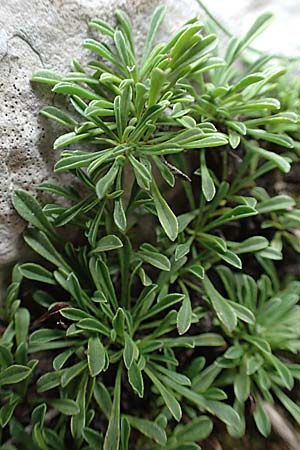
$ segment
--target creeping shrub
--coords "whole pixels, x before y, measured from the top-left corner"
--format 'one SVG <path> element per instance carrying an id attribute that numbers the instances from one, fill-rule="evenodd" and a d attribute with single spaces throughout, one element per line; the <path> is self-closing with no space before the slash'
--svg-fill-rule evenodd
<path id="1" fill-rule="evenodd" d="M 94 18 L 89 25 L 106 40 L 86 39 L 82 45 L 94 55 L 85 68 L 75 59 L 67 75 L 43 69 L 34 73 L 32 81 L 48 84 L 66 107 L 45 106 L 40 113 L 59 124 L 64 132 L 54 141 L 54 150 L 62 151 L 53 170 L 58 173 L 68 171 L 81 189 L 45 182 L 40 187 L 50 202 L 41 206 L 33 196 L 24 190 L 15 191 L 12 200 L 16 211 L 29 224 L 23 238 L 36 255 L 31 262 L 16 264 L 1 313 L 3 330 L 0 340 L 0 399 L 1 449 L 197 450 L 219 422 L 223 422 L 228 433 L 237 439 L 247 432 L 246 422 L 267 438 L 272 426 L 264 405 L 280 403 L 292 421 L 300 422 L 300 409 L 292 389 L 300 379 L 300 365 L 296 362 L 300 349 L 300 283 L 288 273 L 287 262 L 294 261 L 300 251 L 299 235 L 300 213 L 298 195 L 276 188 L 275 178 L 285 182 L 287 173 L 297 170 L 299 158 L 299 88 L 285 60 L 267 55 L 258 55 L 248 47 L 271 19 L 270 13 L 259 17 L 243 38 L 231 38 L 224 52 L 218 52 L 216 27 L 191 18 L 167 43 L 156 43 L 156 35 L 166 9 L 160 5 L 153 13 L 141 60 L 137 58 L 130 21 L 123 11 L 116 12 L 116 27 Z"/>

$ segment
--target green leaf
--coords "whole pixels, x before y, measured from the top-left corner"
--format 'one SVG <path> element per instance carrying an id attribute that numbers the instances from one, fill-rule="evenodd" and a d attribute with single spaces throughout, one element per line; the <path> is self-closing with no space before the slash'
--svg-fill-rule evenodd
<path id="1" fill-rule="evenodd" d="M 290 171 L 291 167 L 290 163 L 288 162 L 286 158 L 276 153 L 262 148 L 257 146 L 258 145 L 250 144 L 248 143 L 247 145 L 251 151 L 261 156 L 269 161 L 273 162 L 275 166 L 285 173 L 287 173 Z"/>
<path id="2" fill-rule="evenodd" d="M 107 235 L 99 240 L 96 244 L 95 248 L 91 251 L 91 254 L 108 251 L 114 250 L 123 247 L 123 244 L 121 240 L 115 235 Z"/>
<path id="3" fill-rule="evenodd" d="M 239 359 L 243 356 L 244 350 L 243 352 L 243 347 L 238 344 L 235 344 L 228 348 L 224 354 L 224 358 L 231 359 Z"/>
<path id="4" fill-rule="evenodd" d="M 16 311 L 15 316 L 15 326 L 16 340 L 18 347 L 21 343 L 25 343 L 27 342 L 28 334 L 30 323 L 30 314 L 28 310 L 28 309 L 21 307 Z M 0 355 L 0 359 L 1 361 L 1 357 Z"/>
<path id="5" fill-rule="evenodd" d="M 273 260 L 282 260 L 283 257 L 281 251 L 277 249 L 270 246 L 260 251 L 257 255 L 257 256 L 268 259 Z"/>
<path id="6" fill-rule="evenodd" d="M 261 202 L 256 205 L 256 209 L 260 214 L 264 214 L 282 210 L 290 210 L 294 205 L 295 207 L 295 200 L 291 197 L 287 195 L 277 195 L 277 196 Z"/>
<path id="7" fill-rule="evenodd" d="M 184 299 L 184 294 L 174 293 L 170 293 L 172 294 L 168 294 L 157 302 L 148 312 L 143 315 L 143 320 L 145 320 L 159 313 L 165 309 L 170 307 Z"/>
<path id="8" fill-rule="evenodd" d="M 61 379 L 61 383 L 60 383 L 63 388 L 67 386 L 70 382 L 80 375 L 87 368 L 87 364 L 86 361 L 80 361 L 72 366 L 62 370 Z"/>
<path id="9" fill-rule="evenodd" d="M 104 176 L 100 178 L 96 185 L 96 193 L 99 199 L 102 199 L 106 194 L 111 185 L 112 185 L 118 174 L 120 167 L 118 160 L 115 160 L 112 166 L 109 170 Z"/>
<path id="10" fill-rule="evenodd" d="M 16 364 L 2 370 L 0 374 L 0 386 L 4 385 L 15 384 L 20 382 L 24 380 L 29 376 L 32 371 L 30 367 Z"/>
<path id="11" fill-rule="evenodd" d="M 166 271 L 170 271 L 171 267 L 171 264 L 168 258 L 164 255 L 158 252 L 155 248 L 148 244 L 144 244 L 140 247 L 139 254 L 143 261 L 161 270 Z"/>
<path id="12" fill-rule="evenodd" d="M 203 149 L 200 154 L 200 165 L 201 181 L 201 185 L 202 191 L 206 200 L 210 201 L 214 198 L 216 191 L 214 183 L 212 178 L 208 170 L 206 165 L 205 154 L 205 150 Z"/>
<path id="13" fill-rule="evenodd" d="M 207 367 L 197 375 L 196 376 L 193 381 L 192 386 L 194 391 L 201 392 L 205 392 L 212 385 L 214 381 L 222 370 L 222 368 L 217 366 L 216 363 L 213 364 Z"/>
<path id="14" fill-rule="evenodd" d="M 206 400 L 205 405 L 207 411 L 213 414 L 226 424 L 234 435 L 238 435 L 241 426 L 240 421 L 241 421 L 240 417 L 236 411 L 230 406 L 220 401 Z"/>
<path id="15" fill-rule="evenodd" d="M 289 148 L 293 148 L 294 146 L 294 142 L 289 136 L 281 134 L 270 133 L 265 131 L 266 130 L 258 129 L 252 129 L 248 128 L 248 133 L 252 136 L 256 138 L 258 140 L 260 139 L 271 142 L 284 147 Z"/>
<path id="16" fill-rule="evenodd" d="M 130 155 L 129 153 L 128 158 L 133 168 L 137 183 L 142 189 L 149 190 L 150 188 L 150 184 L 152 180 L 152 176 L 150 171 L 148 167 L 137 159 L 131 154 Z"/>
<path id="17" fill-rule="evenodd" d="M 193 264 L 186 269 L 187 272 L 190 273 L 202 281 L 205 275 L 204 267 L 202 265 L 195 263 L 197 264 Z"/>
<path id="18" fill-rule="evenodd" d="M 94 28 L 102 34 L 109 36 L 112 38 L 113 38 L 115 29 L 109 25 L 109 24 L 102 20 L 97 18 L 93 18 L 89 23 L 90 28 Z"/>
<path id="19" fill-rule="evenodd" d="M 11 352 L 8 348 L 3 345 L 0 345 L 0 363 L 1 369 L 3 369 L 13 365 L 13 356 Z M 19 332 L 22 333 L 22 332 L 21 328 Z M 20 334 L 20 338 L 22 337 Z M 18 335 L 18 339 L 19 341 L 19 337 Z M 22 342 L 21 338 L 20 341 L 21 342 Z"/>
<path id="20" fill-rule="evenodd" d="M 247 335 L 243 337 L 245 338 L 244 339 L 251 343 L 259 349 L 264 355 L 267 354 L 271 354 L 271 348 L 269 343 L 265 340 L 257 336 L 253 336 Z"/>
<path id="21" fill-rule="evenodd" d="M 230 244 L 236 254 L 253 253 L 260 251 L 268 247 L 269 243 L 267 239 L 265 237 L 261 236 L 254 236 L 245 240 L 240 243 L 236 242 Z"/>
<path id="22" fill-rule="evenodd" d="M 252 312 L 251 310 L 240 304 L 235 302 L 231 301 L 228 300 L 229 305 L 231 306 L 235 313 L 238 318 L 243 321 L 250 324 L 254 325 L 256 320 L 255 316 Z"/>
<path id="23" fill-rule="evenodd" d="M 123 354 L 123 357 L 126 368 L 129 369 L 131 366 L 134 360 L 137 360 L 139 353 L 137 346 L 133 340 L 128 334 L 129 333 L 125 333 L 125 342 Z"/>
<path id="24" fill-rule="evenodd" d="M 242 122 L 232 121 L 225 121 L 226 125 L 227 125 L 231 128 L 237 132 L 242 135 L 246 135 L 247 133 L 247 129 L 246 125 Z"/>
<path id="25" fill-rule="evenodd" d="M 165 375 L 172 378 L 175 382 L 184 386 L 191 386 L 191 382 L 189 378 L 186 376 L 176 372 L 173 370 L 166 369 L 164 366 L 158 364 L 154 364 L 156 369 Z"/>
<path id="26" fill-rule="evenodd" d="M 292 374 L 286 365 L 280 361 L 280 359 L 271 353 L 267 353 L 266 355 L 265 353 L 265 358 L 269 360 L 270 362 L 275 368 L 284 385 L 288 390 L 292 389 L 294 384 L 294 380 Z"/>
<path id="27" fill-rule="evenodd" d="M 178 232 L 178 224 L 177 219 L 175 215 L 170 208 L 165 200 L 162 196 L 154 180 L 152 182 L 151 192 L 159 220 L 166 234 L 172 242 L 177 238 Z"/>
<path id="28" fill-rule="evenodd" d="M 258 354 L 256 354 L 256 355 L 248 357 L 247 355 L 246 364 L 246 371 L 247 375 L 251 375 L 255 373 L 262 365 L 263 364 L 263 360 L 261 356 Z"/>
<path id="29" fill-rule="evenodd" d="M 70 320 L 75 321 L 79 321 L 82 319 L 88 318 L 92 318 L 92 316 L 84 311 L 76 308 L 67 307 L 60 309 L 60 314 L 64 317 Z"/>
<path id="30" fill-rule="evenodd" d="M 207 231 L 217 227 L 224 223 L 225 223 L 237 220 L 255 215 L 257 215 L 257 211 L 253 208 L 245 205 L 239 205 L 222 214 L 222 216 L 212 222 L 203 229 Z"/>
<path id="31" fill-rule="evenodd" d="M 264 408 L 261 399 L 257 396 L 255 396 L 255 400 L 256 404 L 255 409 L 253 416 L 257 427 L 261 434 L 265 437 L 266 437 L 270 434 L 271 430 L 271 423 L 269 417 Z"/>
<path id="32" fill-rule="evenodd" d="M 53 362 L 53 367 L 55 371 L 56 371 L 60 370 L 71 356 L 73 355 L 74 351 L 75 350 L 71 349 L 58 354 L 54 359 Z"/>
<path id="33" fill-rule="evenodd" d="M 74 143 L 80 142 L 82 140 L 86 139 L 90 137 L 90 133 L 82 133 L 78 134 L 74 132 L 69 132 L 58 137 L 55 141 L 53 145 L 54 150 L 60 149 Z M 61 171 L 62 170 L 61 166 L 57 163 L 57 167 L 58 165 Z"/>
<path id="34" fill-rule="evenodd" d="M 39 378 L 37 382 L 37 391 L 40 392 L 45 392 L 54 388 L 60 385 L 61 377 L 61 372 L 59 371 L 54 371 L 56 372 L 52 372 L 46 373 Z"/>
<path id="35" fill-rule="evenodd" d="M 177 327 L 179 335 L 181 335 L 187 332 L 191 325 L 192 321 L 192 310 L 191 303 L 190 299 L 188 295 L 185 295 L 184 299 L 180 308 L 177 315 Z"/>
<path id="36" fill-rule="evenodd" d="M 125 232 L 126 230 L 127 224 L 127 220 L 123 205 L 122 199 L 121 198 L 117 198 L 115 202 L 114 211 L 113 215 L 114 221 L 116 225 L 120 230 L 120 231 Z"/>
<path id="37" fill-rule="evenodd" d="M 109 300 L 115 311 L 118 307 L 118 303 L 113 283 L 110 274 L 109 270 L 107 266 L 104 261 L 99 258 L 92 257 L 90 260 L 90 271 L 92 275 L 93 279 L 98 290 L 103 293 L 104 297 Z"/>
<path id="38" fill-rule="evenodd" d="M 67 82 L 84 83 L 88 85 L 95 86 L 99 86 L 99 81 L 95 78 L 86 74 L 84 71 L 75 71 L 67 73 L 64 77 L 63 82 Z"/>
<path id="39" fill-rule="evenodd" d="M 116 30 L 114 34 L 114 42 L 120 58 L 124 66 L 128 68 L 134 64 L 134 61 L 132 57 L 132 54 L 125 39 L 124 34 L 121 30 Z"/>
<path id="40" fill-rule="evenodd" d="M 175 167 L 169 164 L 167 160 L 154 155 L 153 154 L 152 158 L 157 168 L 160 175 L 169 186 L 174 187 L 175 183 L 175 177 L 172 171 L 172 170 L 176 172 L 178 175 L 185 178 L 185 174 Z"/>
<path id="41" fill-rule="evenodd" d="M 96 319 L 90 318 L 85 318 L 87 319 L 78 320 L 80 321 L 76 324 L 77 328 L 94 332 L 96 332 L 108 337 L 110 334 L 110 330 L 103 323 Z"/>
<path id="42" fill-rule="evenodd" d="M 292 416 L 296 421 L 299 425 L 300 421 L 300 407 L 292 400 L 280 389 L 274 386 L 274 390 L 276 395 L 282 404 L 285 408 Z"/>
<path id="43" fill-rule="evenodd" d="M 107 389 L 102 383 L 98 382 L 97 382 L 94 387 L 94 396 L 97 403 L 107 419 L 109 419 L 110 415 L 111 415 L 112 405 L 111 398 Z"/>
<path id="44" fill-rule="evenodd" d="M 25 263 L 20 266 L 19 269 L 22 275 L 26 278 L 37 281 L 43 283 L 55 285 L 57 284 L 53 277 L 52 273 L 46 269 L 42 266 L 34 263 Z"/>
<path id="45" fill-rule="evenodd" d="M 236 106 L 231 106 L 229 107 L 231 115 L 232 114 L 241 114 L 251 112 L 255 112 L 263 110 L 279 110 L 280 108 L 280 102 L 278 99 L 272 98 L 259 98 L 261 99 L 249 100 L 246 102 L 237 103 Z"/>
<path id="46" fill-rule="evenodd" d="M 190 248 L 193 241 L 193 238 L 189 238 L 185 243 L 177 245 L 175 252 L 175 261 L 178 261 L 190 252 Z"/>
<path id="47" fill-rule="evenodd" d="M 145 367 L 145 371 L 148 376 L 151 380 L 159 392 L 172 415 L 177 421 L 181 421 L 182 413 L 181 408 L 179 403 L 171 392 L 171 391 L 166 388 L 154 374 L 152 371 Z"/>
<path id="48" fill-rule="evenodd" d="M 114 105 L 113 103 L 105 100 L 92 100 L 87 107 L 84 112 L 85 116 L 94 117 L 111 117 L 115 115 L 115 113 L 113 109 Z M 101 127 L 99 122 L 100 129 L 103 125 L 101 122 Z M 98 123 L 98 120 L 94 121 Z"/>
<path id="49" fill-rule="evenodd" d="M 79 408 L 79 413 L 71 417 L 70 423 L 71 433 L 75 440 L 81 439 L 83 430 L 85 426 L 87 420 L 86 413 L 86 398 L 88 378 L 87 376 L 83 375 L 78 381 L 76 392 L 76 402 Z"/>
<path id="50" fill-rule="evenodd" d="M 132 28 L 131 23 L 129 18 L 125 12 L 117 8 L 116 12 L 116 16 L 128 41 L 130 45 L 131 51 L 134 52 L 134 42 L 132 34 Z"/>
<path id="51" fill-rule="evenodd" d="M 203 347 L 212 346 L 219 346 L 221 347 L 225 345 L 225 342 L 223 337 L 217 334 L 213 333 L 202 333 L 202 334 L 194 336 L 192 336 L 195 346 L 205 346 Z"/>
<path id="52" fill-rule="evenodd" d="M 54 92 L 62 94 L 77 96 L 81 98 L 85 98 L 91 100 L 97 100 L 102 98 L 94 92 L 93 92 L 74 83 L 63 82 L 59 82 L 61 83 L 56 84 L 52 90 Z"/>
<path id="53" fill-rule="evenodd" d="M 220 133 L 215 133 L 209 136 L 205 137 L 201 139 L 197 139 L 183 144 L 186 149 L 201 149 L 209 147 L 223 146 L 227 144 L 228 143 L 228 139 Z"/>
<path id="54" fill-rule="evenodd" d="M 115 331 L 117 335 L 122 337 L 124 336 L 125 322 L 126 318 L 125 313 L 123 308 L 119 307 L 118 308 L 114 317 L 113 316 L 112 324 Z"/>
<path id="55" fill-rule="evenodd" d="M 248 86 L 263 80 L 264 78 L 264 76 L 262 74 L 256 73 L 251 74 L 247 75 L 237 82 L 230 90 L 230 92 L 236 92 L 243 89 Z"/>
<path id="56" fill-rule="evenodd" d="M 58 399 L 52 400 L 50 402 L 51 406 L 56 409 L 63 414 L 68 415 L 75 415 L 79 414 L 80 410 L 79 407 L 75 401 L 70 399 L 64 398 L 60 398 L 62 399 Z"/>
<path id="57" fill-rule="evenodd" d="M 93 377 L 97 376 L 101 372 L 102 372 L 105 367 L 106 363 L 106 352 L 105 348 L 102 343 L 98 337 L 90 337 L 88 341 L 88 346 L 87 355 L 89 371 L 91 376 Z"/>
<path id="58" fill-rule="evenodd" d="M 45 234 L 41 232 L 34 230 L 28 230 L 24 237 L 25 242 L 37 253 L 50 262 L 59 267 L 68 267 L 65 261 L 61 255 L 57 252 L 55 248 Z"/>
<path id="59" fill-rule="evenodd" d="M 203 245 L 209 249 L 220 254 L 224 254 L 227 250 L 227 245 L 224 239 L 214 235 L 205 233 L 198 233 L 199 240 L 202 244 Z"/>
<path id="60" fill-rule="evenodd" d="M 105 437 L 104 441 L 103 450 L 119 450 L 120 438 L 120 412 L 121 390 L 121 376 L 122 370 L 120 365 L 117 373 L 114 391 L 112 408 L 111 411 L 108 426 Z"/>
<path id="61" fill-rule="evenodd" d="M 236 149 L 240 143 L 241 140 L 240 135 L 234 132 L 229 131 L 229 142 L 230 146 L 234 149 Z"/>
<path id="62" fill-rule="evenodd" d="M 121 420 L 121 446 L 122 450 L 129 450 L 129 441 L 131 433 L 131 427 L 127 418 L 125 417 L 127 416 L 122 415 Z"/>
<path id="63" fill-rule="evenodd" d="M 2 406 L 0 410 L 0 424 L 3 429 L 7 424 L 9 424 L 11 420 L 14 413 L 15 409 L 20 402 L 20 398 L 17 397 L 19 396 L 11 396 L 9 401 Z M 13 449 L 7 447 L 7 449 L 8 450 L 14 450 L 12 449 L 18 450 L 13 447 Z M 1 450 L 5 449 L 6 447 L 7 446 L 1 446 Z"/>
<path id="64" fill-rule="evenodd" d="M 144 46 L 142 63 L 144 64 L 148 57 L 152 49 L 153 44 L 160 25 L 164 17 L 166 11 L 166 7 L 162 5 L 156 8 L 151 18 L 150 26 L 147 34 Z"/>
<path id="65" fill-rule="evenodd" d="M 40 424 L 36 423 L 33 428 L 32 435 L 33 440 L 40 450 L 47 450 L 48 448 L 48 447 L 45 441 Z"/>
<path id="66" fill-rule="evenodd" d="M 178 122 L 186 128 L 190 129 L 191 128 L 195 128 L 197 125 L 196 121 L 190 116 L 184 116 L 182 117 L 177 119 L 177 123 Z"/>
<path id="67" fill-rule="evenodd" d="M 123 88 L 121 92 L 120 101 L 120 123 L 117 122 L 117 127 L 119 130 L 119 136 L 121 140 L 126 127 L 128 123 L 130 108 L 132 97 L 132 92 L 131 81 L 129 80 L 124 80 L 122 84 Z"/>
<path id="68" fill-rule="evenodd" d="M 250 45 L 253 40 L 263 32 L 273 19 L 274 17 L 272 13 L 266 12 L 259 16 L 246 34 L 240 41 L 239 46 L 239 53 L 244 49 Z"/>
<path id="69" fill-rule="evenodd" d="M 221 254 L 219 254 L 220 257 L 228 263 L 237 268 L 240 269 L 242 268 L 242 262 L 238 256 L 234 253 L 228 250 L 225 253 Z"/>
<path id="70" fill-rule="evenodd" d="M 35 331 L 31 334 L 29 339 L 29 343 L 38 343 L 49 342 L 55 340 L 57 340 L 65 336 L 65 332 L 62 330 L 49 329 L 45 328 L 42 328 Z"/>
<path id="71" fill-rule="evenodd" d="M 83 47 L 95 52 L 101 56 L 101 57 L 110 61 L 115 65 L 118 67 L 121 67 L 117 60 L 115 55 L 110 51 L 108 47 L 101 43 L 93 39 L 87 39 L 83 41 L 82 45 Z M 98 18 L 97 21 L 99 23 Z M 115 31 L 112 32 L 115 33 Z"/>
<path id="72" fill-rule="evenodd" d="M 167 437 L 165 432 L 163 428 L 155 422 L 148 420 L 126 415 L 126 417 L 132 427 L 136 429 L 141 433 L 153 440 L 155 442 L 161 445 L 165 445 L 167 441 Z"/>
<path id="73" fill-rule="evenodd" d="M 22 190 L 18 190 L 13 193 L 12 198 L 12 202 L 14 207 L 18 213 L 23 219 L 31 224 L 35 227 L 47 233 L 53 234 L 54 232 L 53 226 L 51 225 L 39 204 L 33 196 L 26 191 Z"/>
<path id="74" fill-rule="evenodd" d="M 234 391 L 235 395 L 238 400 L 238 401 L 242 403 L 246 401 L 250 394 L 250 378 L 247 374 L 243 373 L 239 373 L 235 376 L 234 381 Z"/>
<path id="75" fill-rule="evenodd" d="M 144 395 L 144 384 L 142 374 L 142 372 L 138 365 L 135 361 L 133 361 L 128 370 L 128 378 L 129 382 L 133 389 L 138 395 L 142 399 Z"/>
<path id="76" fill-rule="evenodd" d="M 56 172 L 60 172 L 88 166 L 92 161 L 99 159 L 99 155 L 97 152 L 95 153 L 86 152 L 73 150 L 71 155 L 68 153 L 62 153 L 61 159 L 55 164 L 54 171 Z M 106 153 L 105 156 L 109 157 L 111 153 Z"/>
<path id="77" fill-rule="evenodd" d="M 31 80 L 35 82 L 43 83 L 52 85 L 56 85 L 58 83 L 62 80 L 62 76 L 52 71 L 42 69 L 44 70 L 39 70 L 34 72 L 32 77 Z"/>
<path id="78" fill-rule="evenodd" d="M 150 85 L 149 96 L 148 105 L 151 106 L 157 103 L 161 94 L 162 87 L 164 83 L 166 77 L 166 73 L 158 67 L 155 67 L 151 72 L 151 80 Z"/>
<path id="79" fill-rule="evenodd" d="M 258 17 L 250 29 L 243 38 L 239 39 L 232 40 L 232 48 L 230 52 L 227 56 L 226 59 L 229 65 L 233 63 L 233 62 L 240 54 L 245 48 L 247 48 L 256 37 L 263 32 L 263 31 L 269 24 L 273 18 L 273 15 L 269 13 L 265 13 Z"/>
<path id="80" fill-rule="evenodd" d="M 59 109 L 55 107 L 51 106 L 48 106 L 43 108 L 40 112 L 43 115 L 50 119 L 55 121 L 59 123 L 67 128 L 73 129 L 77 124 L 77 122 L 71 117 Z"/>
<path id="81" fill-rule="evenodd" d="M 51 183 L 45 182 L 40 184 L 37 189 L 38 189 L 42 191 L 57 195 L 57 196 L 65 198 L 69 200 L 78 201 L 79 197 L 76 191 L 71 188 L 66 188 L 53 183 Z"/>
<path id="82" fill-rule="evenodd" d="M 202 282 L 207 295 L 216 314 L 221 323 L 227 328 L 230 333 L 236 328 L 237 324 L 237 317 L 235 312 L 231 306 L 230 306 L 228 301 L 223 297 L 221 295 L 214 287 L 210 281 L 207 274 Z"/>
<path id="83" fill-rule="evenodd" d="M 203 416 L 195 417 L 186 424 L 181 424 L 177 425 L 174 431 L 174 435 L 179 442 L 197 442 L 207 438 L 210 434 L 213 428 L 213 422 L 209 417 L 201 415 Z"/>
<path id="84" fill-rule="evenodd" d="M 239 416 L 235 410 L 230 406 L 220 401 L 213 400 L 207 399 L 201 394 L 199 394 L 193 390 L 183 386 L 176 384 L 171 378 L 169 381 L 169 386 L 173 388 L 178 393 L 186 398 L 193 403 L 198 407 L 207 411 L 216 416 L 220 419 L 226 424 L 230 426 L 234 426 L 238 424 L 240 420 Z"/>
<path id="85" fill-rule="evenodd" d="M 90 448 L 94 449 L 98 447 L 103 443 L 102 434 L 92 428 L 86 427 L 84 427 L 82 431 L 82 435 L 87 442 L 89 444 Z"/>
<path id="86" fill-rule="evenodd" d="M 200 41 L 198 33 L 202 28 L 203 24 L 198 21 L 194 23 L 190 23 L 181 30 L 180 30 L 176 40 L 174 40 L 174 44 L 170 54 L 170 57 L 175 60 L 180 58 L 191 45 Z"/>

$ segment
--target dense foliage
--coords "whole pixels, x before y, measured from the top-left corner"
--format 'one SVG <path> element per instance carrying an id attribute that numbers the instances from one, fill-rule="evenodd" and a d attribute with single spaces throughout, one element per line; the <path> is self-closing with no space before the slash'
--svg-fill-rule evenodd
<path id="1" fill-rule="evenodd" d="M 230 436 L 241 437 L 251 416 L 263 437 L 269 435 L 271 426 L 264 404 L 279 402 L 293 419 L 300 423 L 300 408 L 290 395 L 294 385 L 300 378 L 300 366 L 296 362 L 300 347 L 300 284 L 286 272 L 286 259 L 300 252 L 299 234 L 300 214 L 295 196 L 276 190 L 275 179 L 295 168 L 299 159 L 299 88 L 276 58 L 251 52 L 248 47 L 271 19 L 270 13 L 259 17 L 244 38 L 231 38 L 222 58 L 219 54 L 214 26 L 191 19 L 166 43 L 155 44 L 156 34 L 166 9 L 158 7 L 153 14 L 142 57 L 137 57 L 130 23 L 125 13 L 118 10 L 116 28 L 96 18 L 89 25 L 105 36 L 104 43 L 89 37 L 82 44 L 96 56 L 84 69 L 76 59 L 67 75 L 42 69 L 34 74 L 33 81 L 52 85 L 52 92 L 69 100 L 65 107 L 46 106 L 41 114 L 59 123 L 67 131 L 54 141 L 54 150 L 62 150 L 54 172 L 69 171 L 77 181 L 76 187 L 43 183 L 40 188 L 51 202 L 42 207 L 29 193 L 21 189 L 13 194 L 13 206 L 29 224 L 24 240 L 39 256 L 32 261 L 15 265 L 2 312 L 2 334 L 0 338 L 0 417 L 2 450 L 22 449 L 197 450 L 212 431 L 214 422 L 223 421 Z"/>

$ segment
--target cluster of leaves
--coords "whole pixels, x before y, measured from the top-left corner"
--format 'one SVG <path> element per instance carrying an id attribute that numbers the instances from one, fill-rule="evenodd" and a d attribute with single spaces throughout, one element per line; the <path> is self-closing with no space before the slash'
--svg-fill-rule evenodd
<path id="1" fill-rule="evenodd" d="M 13 203 L 20 216 L 30 224 L 23 238 L 39 257 L 35 261 L 16 265 L 1 314 L 3 326 L 0 339 L 0 398 L 1 449 L 91 449 L 118 450 L 139 449 L 196 450 L 212 430 L 214 419 L 223 421 L 230 435 L 238 437 L 245 433 L 245 417 L 252 415 L 259 431 L 266 437 L 270 431 L 270 423 L 264 405 L 278 399 L 296 421 L 300 423 L 300 409 L 287 393 L 300 378 L 300 367 L 292 358 L 300 351 L 300 285 L 292 280 L 287 287 L 282 280 L 284 250 L 300 253 L 300 243 L 296 230 L 300 223 L 300 212 L 295 198 L 266 187 L 268 174 L 288 173 L 299 160 L 299 102 L 282 83 L 287 71 L 269 56 L 261 56 L 251 63 L 241 57 L 253 40 L 271 20 L 270 13 L 259 17 L 244 38 L 231 38 L 223 58 L 218 55 L 216 34 L 211 24 L 205 25 L 196 19 L 189 20 L 169 42 L 155 45 L 155 37 L 166 10 L 159 6 L 153 14 L 141 61 L 137 58 L 129 19 L 123 11 L 117 11 L 117 24 L 115 28 L 98 19 L 91 20 L 90 26 L 105 35 L 105 42 L 87 38 L 82 45 L 99 56 L 84 68 L 74 59 L 71 72 L 65 75 L 42 69 L 34 74 L 33 81 L 52 85 L 54 93 L 66 96 L 69 102 L 65 110 L 49 105 L 41 113 L 63 126 L 67 132 L 56 139 L 53 149 L 63 149 L 54 172 L 69 171 L 81 184 L 81 190 L 43 182 L 39 189 L 51 195 L 51 202 L 42 207 L 32 195 L 22 189 L 13 194 Z"/>

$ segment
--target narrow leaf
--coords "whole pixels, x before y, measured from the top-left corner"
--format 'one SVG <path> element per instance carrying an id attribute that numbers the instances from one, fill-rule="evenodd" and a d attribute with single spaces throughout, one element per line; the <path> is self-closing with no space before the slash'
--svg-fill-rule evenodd
<path id="1" fill-rule="evenodd" d="M 158 216 L 160 222 L 166 234 L 172 242 L 177 238 L 178 232 L 178 224 L 177 219 L 175 215 L 165 200 L 162 196 L 154 180 L 152 182 L 151 194 L 152 194 L 155 206 Z"/>

